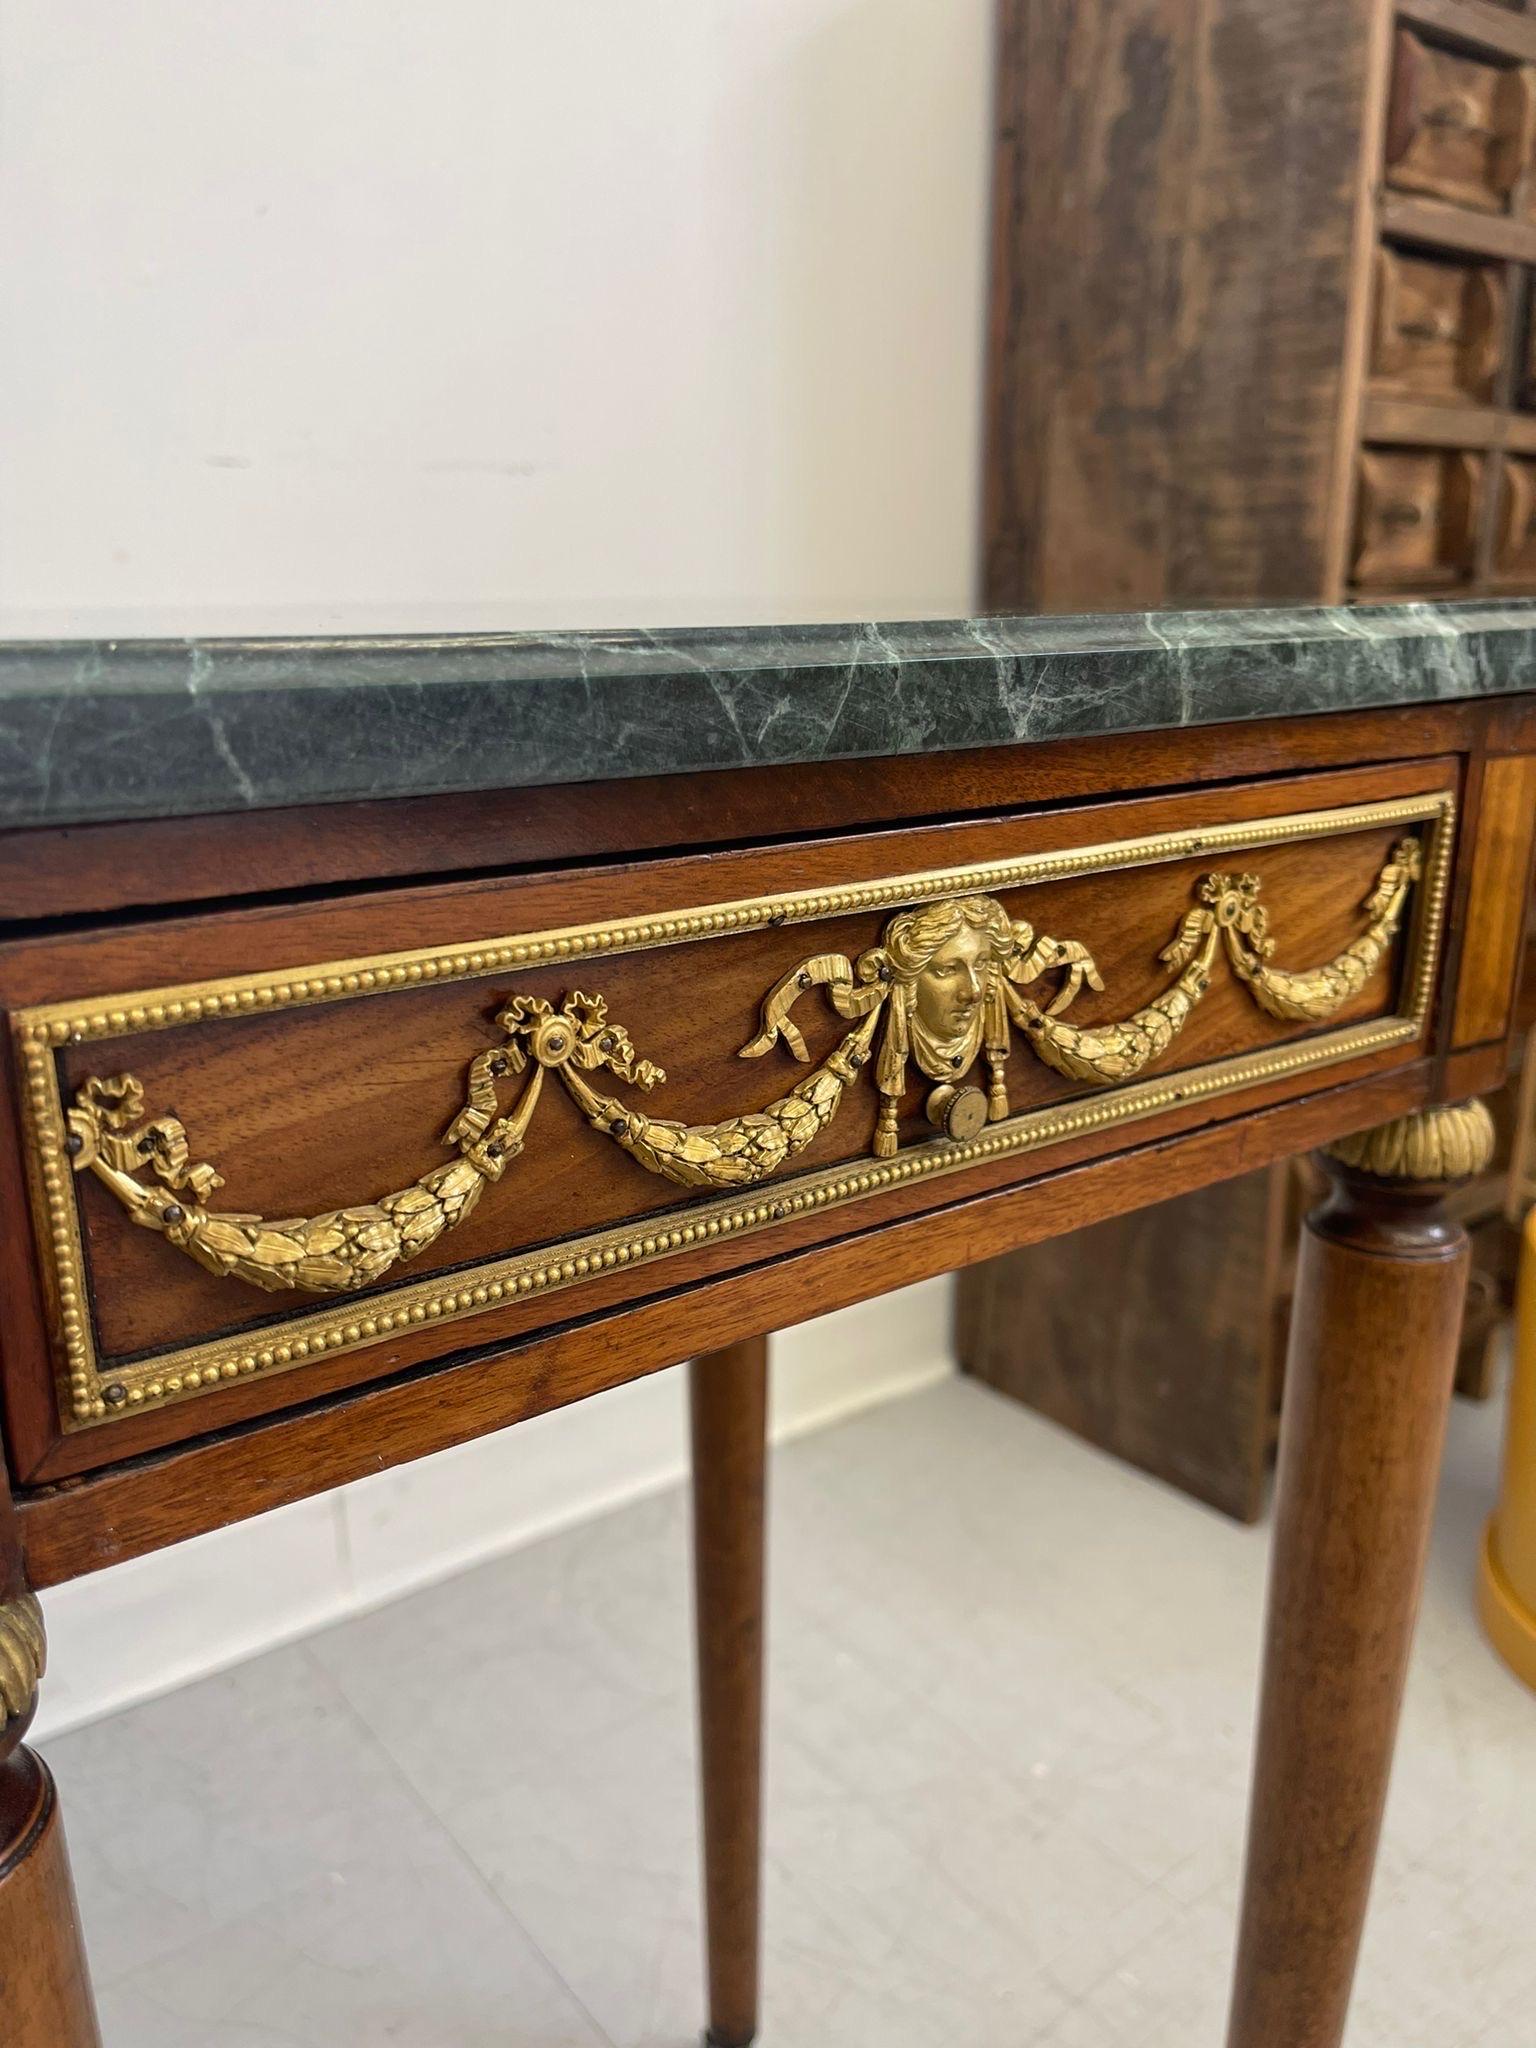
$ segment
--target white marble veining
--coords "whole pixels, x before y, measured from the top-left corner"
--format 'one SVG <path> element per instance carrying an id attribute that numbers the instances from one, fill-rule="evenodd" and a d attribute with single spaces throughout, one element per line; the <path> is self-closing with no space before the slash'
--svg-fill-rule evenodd
<path id="1" fill-rule="evenodd" d="M 152 817 L 397 795 L 520 788 L 591 780 L 902 755 L 1514 693 L 1536 688 L 1536 602 L 1504 602 L 823 625 L 420 637 L 0 642 L 0 826 Z"/>

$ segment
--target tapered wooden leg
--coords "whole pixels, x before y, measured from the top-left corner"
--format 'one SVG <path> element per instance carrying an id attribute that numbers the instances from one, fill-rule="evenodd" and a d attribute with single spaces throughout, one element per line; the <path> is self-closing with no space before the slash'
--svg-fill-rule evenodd
<path id="1" fill-rule="evenodd" d="M 1466 1235 L 1440 1207 L 1450 1185 L 1487 1165 L 1493 1133 L 1485 1109 L 1475 1103 L 1421 1114 L 1343 1142 L 1324 1157 L 1332 1192 L 1305 1226 L 1295 1297 L 1282 1430 L 1259 1730 L 1229 2048 L 1339 2048 L 1363 1926 L 1432 1514 L 1468 1264 Z"/>
<path id="2" fill-rule="evenodd" d="M 44 1764 L 20 1743 L 33 1710 L 42 1661 L 42 1627 L 36 1604 L 23 1594 L 0 1604 L 0 2041 L 8 2048 L 101 2048 L 78 1916 L 53 1781 Z"/>
<path id="3" fill-rule="evenodd" d="M 705 2038 L 712 2048 L 746 2048 L 756 2034 L 758 2010 L 764 1607 L 767 1339 L 758 1339 L 699 1357 L 690 1366 L 696 1599 L 709 2025 Z"/>

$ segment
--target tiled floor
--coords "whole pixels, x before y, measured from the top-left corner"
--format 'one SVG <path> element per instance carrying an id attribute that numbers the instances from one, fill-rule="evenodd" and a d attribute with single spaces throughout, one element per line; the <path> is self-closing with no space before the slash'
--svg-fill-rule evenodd
<path id="1" fill-rule="evenodd" d="M 776 1458 L 766 2044 L 776 2048 L 1218 2048 L 1239 1860 L 1265 1541 L 1116 1466 L 969 1383 L 953 1383 L 793 1444 Z M 672 1492 L 54 1744 L 110 2048 L 686 2048 L 700 2017 L 684 1499 Z M 1459 1409 L 1351 2048 L 1530 2048 L 1536 1981 L 1536 1706 L 1484 1649 L 1470 1612 L 1472 1553 L 1496 1474 L 1497 1415 Z"/>

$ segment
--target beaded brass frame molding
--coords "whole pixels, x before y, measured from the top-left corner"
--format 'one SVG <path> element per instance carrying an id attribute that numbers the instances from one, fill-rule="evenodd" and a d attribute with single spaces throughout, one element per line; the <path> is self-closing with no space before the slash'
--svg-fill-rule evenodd
<path id="1" fill-rule="evenodd" d="M 428 950 L 27 1009 L 13 1019 L 25 1090 L 31 1187 L 47 1281 L 66 1427 L 83 1427 L 364 1345 L 412 1325 L 457 1320 L 512 1299 L 559 1290 L 597 1273 L 647 1263 L 692 1247 L 1212 1097 L 1411 1042 L 1423 1033 L 1435 984 L 1454 823 L 1454 796 L 1440 793 L 1206 828 L 488 941 L 464 950 Z M 984 1048 L 993 1073 L 990 1098 L 948 1081 L 961 1055 L 939 1061 L 879 947 L 854 969 L 839 956 L 818 955 L 791 969 L 764 1001 L 762 1034 L 742 1051 L 756 1058 L 779 1042 L 804 1057 L 790 1011 L 798 993 L 820 985 L 843 1017 L 865 1019 L 845 1042 L 850 1072 L 832 1077 L 838 1095 L 863 1063 L 883 1007 L 894 1002 L 879 1057 L 882 1115 L 873 1159 L 786 1177 L 750 1192 L 779 1162 L 765 1157 L 720 1196 L 417 1282 L 376 1289 L 368 1252 L 369 1208 L 315 1220 L 298 1280 L 272 1280 L 202 1201 L 220 1177 L 187 1161 L 185 1132 L 167 1117 L 130 1131 L 143 1112 L 133 1077 L 92 1078 L 65 1112 L 55 1056 L 59 1047 L 421 986 L 886 908 L 966 908 L 1007 972 L 987 966 L 989 1001 L 957 1026 L 967 1067 Z M 1172 990 L 1122 1025 L 1075 1030 L 1056 1016 L 1085 979 L 1102 987 L 1085 946 L 1040 937 L 988 900 L 988 891 L 1402 825 L 1429 828 L 1395 848 L 1366 906 L 1373 923 L 1333 964 L 1301 975 L 1272 968 L 1257 878 L 1212 874 L 1163 957 L 1181 972 Z M 229 1270 L 260 1285 L 373 1289 L 361 1297 L 102 1371 L 95 1351 L 73 1174 L 88 1164 L 132 1213 L 209 1265 L 208 1246 L 231 1239 Z M 514 995 L 502 1016 L 516 1066 L 533 1062 L 518 1111 L 501 1117 L 491 1076 L 507 1071 L 507 1058 L 489 1051 L 475 1062 L 468 1107 L 447 1136 L 464 1156 L 388 1202 L 413 1212 L 379 1220 L 408 1234 L 415 1214 L 444 1177 L 493 1181 L 520 1149 L 543 1070 L 554 1068 L 593 1121 L 652 1171 L 701 1188 L 726 1186 L 724 1171 L 686 1172 L 673 1132 L 699 1146 L 785 1108 L 692 1130 L 630 1112 L 610 1098 L 593 1096 L 574 1067 L 604 1065 L 643 1087 L 659 1077 L 588 997 L 570 996 L 558 1011 Z M 1219 938 L 1258 1006 L 1295 1022 L 1325 1019 L 1379 965 L 1406 909 L 1410 921 L 1399 1008 L 1393 1015 L 1147 1080 L 1130 1079 L 1162 1050 L 1204 989 Z M 1000 1068 L 1006 1049 L 1007 1010 L 1038 1056 L 1100 1094 L 1010 1116 Z M 929 1097 L 930 1116 L 946 1136 L 898 1148 L 894 1108 L 908 1056 L 941 1085 Z M 1013 986 L 1045 971 L 1064 977 L 1057 1000 L 1044 1009 Z M 191 1188 L 186 1205 L 132 1176 L 150 1169 L 164 1189 Z M 786 1099 L 805 1118 L 810 1081 Z"/>

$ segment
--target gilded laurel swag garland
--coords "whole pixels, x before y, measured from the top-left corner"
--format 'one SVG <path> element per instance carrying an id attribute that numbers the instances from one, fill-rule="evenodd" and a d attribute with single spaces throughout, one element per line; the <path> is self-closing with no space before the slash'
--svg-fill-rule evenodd
<path id="1" fill-rule="evenodd" d="M 1085 945 L 1040 934 L 987 895 L 952 897 L 891 917 L 878 944 L 852 961 L 840 954 L 813 955 L 783 977 L 763 1000 L 760 1029 L 740 1053 L 758 1059 L 781 1043 L 801 1063 L 811 1059 L 792 1011 L 815 988 L 852 1028 L 809 1075 L 767 1108 L 700 1126 L 648 1115 L 596 1086 L 600 1074 L 648 1091 L 667 1078 L 608 1016 L 604 998 L 574 992 L 558 1005 L 515 995 L 497 1017 L 505 1040 L 471 1062 L 464 1105 L 443 1136 L 458 1156 L 380 1201 L 312 1217 L 275 1220 L 206 1206 L 223 1178 L 210 1164 L 192 1162 L 186 1132 L 173 1116 L 145 1119 L 144 1089 L 132 1075 L 87 1079 L 68 1114 L 67 1150 L 76 1169 L 93 1171 L 138 1224 L 156 1231 L 207 1269 L 266 1289 L 334 1293 L 370 1287 L 460 1223 L 523 1150 L 547 1072 L 554 1072 L 589 1122 L 649 1171 L 686 1188 L 733 1189 L 762 1182 L 799 1154 L 835 1116 L 849 1087 L 871 1063 L 879 1104 L 873 1152 L 894 1156 L 911 1068 L 934 1084 L 926 1101 L 930 1123 L 960 1141 L 1009 1115 L 1006 1066 L 1017 1033 L 1035 1056 L 1069 1079 L 1106 1089 L 1132 1080 L 1166 1052 L 1209 987 L 1219 951 L 1260 1009 L 1279 1019 L 1319 1023 L 1336 1015 L 1377 972 L 1399 928 L 1421 865 L 1417 839 L 1396 844 L 1363 906 L 1368 925 L 1333 961 L 1301 973 L 1277 968 L 1258 876 L 1210 873 L 1161 958 L 1176 978 L 1125 1021 L 1076 1027 L 1063 1019 L 1085 984 L 1100 993 L 1105 983 Z M 513 1107 L 503 1110 L 500 1091 L 510 1077 L 525 1077 Z M 986 1090 L 964 1084 L 980 1058 L 987 1068 Z"/>

